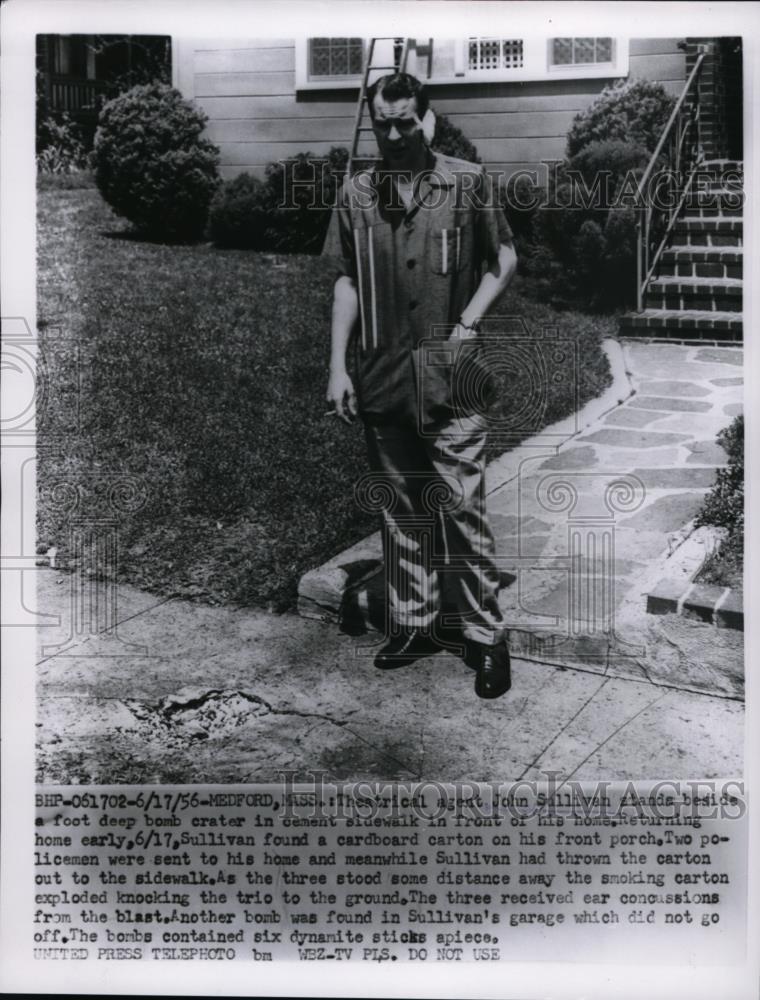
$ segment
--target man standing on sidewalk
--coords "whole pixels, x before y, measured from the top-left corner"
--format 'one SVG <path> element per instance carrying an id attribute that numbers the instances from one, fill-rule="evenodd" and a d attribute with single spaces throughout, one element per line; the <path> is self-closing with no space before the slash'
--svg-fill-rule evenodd
<path id="1" fill-rule="evenodd" d="M 467 372 L 484 375 L 478 346 L 479 322 L 510 281 L 516 265 L 512 236 L 488 175 L 481 166 L 430 151 L 435 121 L 424 86 L 409 74 L 397 73 L 379 79 L 368 91 L 369 108 L 382 161 L 377 171 L 361 171 L 345 179 L 323 252 L 336 258 L 340 271 L 334 291 L 328 400 L 348 423 L 359 413 L 365 425 L 371 467 L 393 496 L 384 508 L 384 556 L 391 634 L 374 661 L 381 670 L 401 666 L 439 650 L 451 624 L 465 651 L 465 662 L 476 670 L 475 691 L 482 698 L 496 698 L 510 688 L 510 666 L 503 617 L 497 601 L 499 574 L 494 561 L 494 540 L 486 517 L 484 483 L 487 420 L 468 386 Z M 346 352 L 352 336 L 356 336 L 356 392 L 346 367 Z"/>

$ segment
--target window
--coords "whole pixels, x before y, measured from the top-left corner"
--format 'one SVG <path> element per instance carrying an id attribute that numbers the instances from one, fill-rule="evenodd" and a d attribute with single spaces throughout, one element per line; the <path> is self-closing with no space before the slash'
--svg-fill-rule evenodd
<path id="1" fill-rule="evenodd" d="M 310 38 L 309 43 L 309 53 L 308 66 L 310 79 L 329 79 L 361 76 L 363 67 L 364 43 L 362 38 L 344 38 L 327 37 L 323 38 Z"/>
<path id="2" fill-rule="evenodd" d="M 613 59 L 613 41 L 611 37 L 601 37 L 599 38 L 556 38 L 552 39 L 551 62 L 555 66 L 586 65 L 600 63 L 611 63 Z"/>
<path id="3" fill-rule="evenodd" d="M 530 36 L 508 39 L 485 37 L 472 37 L 456 42 L 438 44 L 437 57 L 434 49 L 432 80 L 443 83 L 448 75 L 465 82 L 523 80 L 599 78 L 625 76 L 628 71 L 628 39 L 607 37 L 573 37 L 543 38 Z M 446 59 L 445 44 L 453 46 L 453 64 Z"/>
<path id="4" fill-rule="evenodd" d="M 431 85 L 585 79 L 613 79 L 627 76 L 629 69 L 629 42 L 627 37 L 554 37 L 536 34 L 527 34 L 519 38 L 471 37 L 435 39 L 432 47 L 427 39 L 408 39 L 406 70 Z M 333 89 L 357 90 L 361 79 L 368 38 L 298 38 L 295 42 L 295 82 L 297 91 Z M 372 63 L 389 66 L 398 58 L 401 39 L 385 38 L 378 39 Z"/>
<path id="5" fill-rule="evenodd" d="M 496 70 L 521 68 L 523 64 L 523 41 L 518 39 L 470 38 L 468 49 L 469 54 L 468 63 L 469 70 Z"/>

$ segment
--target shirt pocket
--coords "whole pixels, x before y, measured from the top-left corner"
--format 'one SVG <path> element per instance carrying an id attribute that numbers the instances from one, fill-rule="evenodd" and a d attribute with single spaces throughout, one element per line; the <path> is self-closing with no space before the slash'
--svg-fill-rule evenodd
<path id="1" fill-rule="evenodd" d="M 462 270 L 466 263 L 465 242 L 465 228 L 460 226 L 453 226 L 449 228 L 436 228 L 431 231 L 431 237 L 432 242 L 430 258 L 432 271 L 437 274 L 446 275 Z"/>

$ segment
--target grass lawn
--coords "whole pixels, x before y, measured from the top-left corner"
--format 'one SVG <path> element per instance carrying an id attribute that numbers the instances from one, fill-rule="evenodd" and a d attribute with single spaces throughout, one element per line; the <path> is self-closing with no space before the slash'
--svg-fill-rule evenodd
<path id="1" fill-rule="evenodd" d="M 130 513 L 118 515 L 119 578 L 156 593 L 187 596 L 211 603 L 268 606 L 279 611 L 293 606 L 299 575 L 378 527 L 374 519 L 355 508 L 351 485 L 366 468 L 362 429 L 324 418 L 332 276 L 326 263 L 310 255 L 280 256 L 216 249 L 208 245 L 166 246 L 135 240 L 126 223 L 113 215 L 94 188 L 47 188 L 38 192 L 38 286 L 40 335 L 49 379 L 47 399 L 39 411 L 38 524 L 40 550 L 56 544 L 63 567 L 78 560 L 95 573 L 104 569 L 93 552 L 74 552 L 69 543 L 71 515 L 60 502 L 64 482 L 80 486 L 79 517 L 107 515 L 107 488 L 116 479 L 128 478 L 141 498 Z M 529 327 L 552 326 L 579 343 L 581 403 L 599 393 L 609 382 L 608 364 L 598 342 L 616 331 L 616 318 L 557 312 L 520 296 L 519 289 L 509 291 L 494 312 L 526 318 Z M 567 379 L 550 379 L 544 424 L 571 413 L 576 399 Z M 505 413 L 515 400 L 504 398 L 495 407 Z"/>

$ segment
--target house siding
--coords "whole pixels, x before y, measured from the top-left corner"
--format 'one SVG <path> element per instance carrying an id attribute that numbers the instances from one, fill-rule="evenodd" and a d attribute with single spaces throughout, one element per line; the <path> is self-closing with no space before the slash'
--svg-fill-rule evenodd
<path id="1" fill-rule="evenodd" d="M 267 163 L 303 152 L 326 154 L 333 145 L 349 146 L 353 130 L 357 93 L 356 89 L 296 91 L 296 43 L 286 39 L 215 39 L 212 43 L 179 39 L 175 45 L 175 82 L 186 96 L 194 98 L 208 116 L 207 134 L 221 149 L 221 174 L 230 179 L 245 170 L 262 177 Z M 502 170 L 508 175 L 521 170 L 534 170 L 541 161 L 562 159 L 566 135 L 575 114 L 587 108 L 610 81 L 608 78 L 516 82 L 492 82 L 431 84 L 432 107 L 450 118 L 474 142 L 484 163 L 492 170 Z M 673 95 L 681 92 L 685 78 L 685 58 L 676 38 L 631 40 L 629 47 L 629 78 L 659 80 Z M 363 149 L 373 154 L 375 145 L 369 137 Z"/>
<path id="2" fill-rule="evenodd" d="M 680 94 L 686 79 L 685 68 L 685 53 L 678 48 L 679 38 L 664 39 L 631 39 L 629 50 L 629 78 L 655 80 L 662 83 L 674 96 Z"/>

